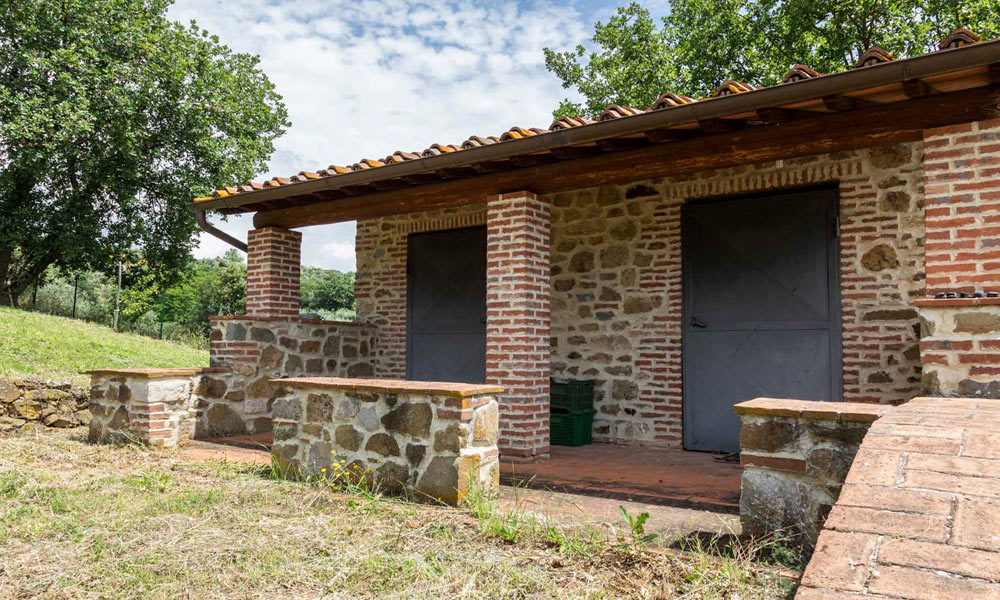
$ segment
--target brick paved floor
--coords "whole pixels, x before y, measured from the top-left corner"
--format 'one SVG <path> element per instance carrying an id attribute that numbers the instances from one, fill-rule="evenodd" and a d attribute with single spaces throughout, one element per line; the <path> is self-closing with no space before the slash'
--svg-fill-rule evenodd
<path id="1" fill-rule="evenodd" d="M 606 444 L 594 444 L 581 447 L 551 446 L 550 459 L 526 464 L 505 462 L 501 464 L 502 481 L 509 484 L 651 504 L 711 510 L 715 512 L 739 513 L 741 467 L 738 462 L 719 462 L 715 454 L 699 452 Z"/>
<path id="2" fill-rule="evenodd" d="M 1000 400 L 948 398 L 916 398 L 875 422 L 864 440 L 803 577 L 796 600 L 858 600 L 862 598 L 886 598 L 919 600 L 1000 599 L 1000 432 Z"/>

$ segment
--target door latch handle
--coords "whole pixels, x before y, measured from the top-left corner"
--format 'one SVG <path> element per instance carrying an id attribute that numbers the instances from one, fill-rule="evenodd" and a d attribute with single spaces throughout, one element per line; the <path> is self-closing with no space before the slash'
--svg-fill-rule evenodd
<path id="1" fill-rule="evenodd" d="M 690 324 L 694 327 L 701 328 L 705 328 L 707 325 L 696 317 L 692 315 L 690 322 Z"/>

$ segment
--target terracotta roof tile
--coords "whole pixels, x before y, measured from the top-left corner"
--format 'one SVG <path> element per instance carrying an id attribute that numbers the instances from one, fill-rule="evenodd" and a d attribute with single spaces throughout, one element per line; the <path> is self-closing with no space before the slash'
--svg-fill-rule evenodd
<path id="1" fill-rule="evenodd" d="M 362 158 L 359 162 L 354 164 L 349 167 L 351 171 L 357 171 L 384 166 L 381 161 L 374 160 L 366 158 Z"/>
<path id="2" fill-rule="evenodd" d="M 454 145 L 444 145 L 435 143 L 421 153 L 423 157 L 433 156 L 461 150 L 461 147 Z"/>
<path id="3" fill-rule="evenodd" d="M 603 121 L 637 115 L 645 112 L 645 110 L 628 107 L 623 107 L 616 104 L 612 104 L 605 109 L 598 117 L 597 121 Z"/>
<path id="4" fill-rule="evenodd" d="M 660 110 L 695 102 L 697 101 L 685 95 L 679 95 L 672 92 L 666 92 L 661 94 L 653 105 L 650 110 Z"/>
<path id="5" fill-rule="evenodd" d="M 785 83 L 792 83 L 794 82 L 823 76 L 824 74 L 816 71 L 810 67 L 802 64 L 797 64 L 790 69 L 784 76 L 782 82 Z"/>
<path id="6" fill-rule="evenodd" d="M 402 151 L 396 151 L 391 155 L 382 159 L 380 162 L 384 164 L 394 164 L 418 159 L 422 156 L 418 153 L 414 153 Z"/>
<path id="7" fill-rule="evenodd" d="M 326 169 L 322 169 L 317 172 L 324 177 L 328 177 L 351 172 L 352 171 L 348 168 L 336 165 L 329 165 Z"/>
<path id="8" fill-rule="evenodd" d="M 711 97 L 722 97 L 751 91 L 760 87 L 749 84 L 732 80 L 727 80 L 720 84 Z"/>
<path id="9" fill-rule="evenodd" d="M 397 151 L 381 160 L 364 159 L 348 167 L 333 165 L 315 172 L 303 171 L 290 178 L 276 177 L 262 183 L 248 182 L 240 186 L 223 188 L 215 191 L 212 195 L 195 198 L 195 203 L 320 178 L 332 177 L 348 173 L 440 155 L 548 133 L 589 124 L 596 122 L 586 118 L 564 116 L 554 120 L 547 129 L 514 127 L 498 136 L 472 136 L 459 145 L 449 144 L 434 144 L 419 152 Z M 981 37 L 965 27 L 952 32 L 941 41 L 940 50 L 946 50 L 980 42 Z M 664 92 L 647 111 L 664 110 L 704 100 L 692 98 L 670 92 Z M 861 68 L 894 61 L 892 54 L 879 47 L 874 47 L 862 54 L 853 68 Z M 604 121 L 644 114 L 647 110 L 611 104 L 598 116 L 597 121 Z M 713 98 L 738 94 L 757 89 L 761 86 L 726 79 L 713 94 Z M 805 65 L 797 64 L 790 69 L 781 80 L 784 84 L 820 77 L 824 75 Z"/>
<path id="10" fill-rule="evenodd" d="M 856 63 L 853 68 L 859 68 L 873 66 L 879 64 L 893 61 L 894 59 L 893 55 L 880 47 L 875 46 L 863 53 Z"/>
<path id="11" fill-rule="evenodd" d="M 500 141 L 498 137 L 492 136 L 482 137 L 473 135 L 460 145 L 462 149 L 468 149 L 497 143 Z"/>
<path id="12" fill-rule="evenodd" d="M 981 36 L 967 28 L 962 27 L 954 30 L 942 40 L 939 46 L 940 50 L 955 48 L 977 43 L 981 41 Z"/>
<path id="13" fill-rule="evenodd" d="M 507 141 L 513 139 L 518 139 L 545 133 L 545 130 L 534 128 L 526 129 L 515 126 L 505 132 L 500 136 L 499 141 Z"/>
<path id="14" fill-rule="evenodd" d="M 548 130 L 553 131 L 570 128 L 592 123 L 592 120 L 580 117 L 575 117 L 561 116 L 550 124 Z"/>

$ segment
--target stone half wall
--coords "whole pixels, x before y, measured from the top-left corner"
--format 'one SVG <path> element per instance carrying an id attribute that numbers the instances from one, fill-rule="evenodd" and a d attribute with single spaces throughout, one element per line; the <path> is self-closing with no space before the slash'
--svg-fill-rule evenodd
<path id="1" fill-rule="evenodd" d="M 686 176 L 590 188 L 551 196 L 551 364 L 553 377 L 597 380 L 595 440 L 619 443 L 675 447 L 682 445 L 681 404 L 681 207 L 688 200 L 833 185 L 839 188 L 841 227 L 841 289 L 843 336 L 843 396 L 849 402 L 902 403 L 920 390 L 919 321 L 912 301 L 924 296 L 923 144 L 906 144 L 709 171 Z M 356 288 L 359 317 L 380 325 L 376 372 L 379 377 L 405 378 L 406 242 L 408 233 L 484 225 L 486 204 L 475 205 L 359 221 L 357 237 L 358 269 Z"/>
<path id="2" fill-rule="evenodd" d="M 337 483 L 344 478 L 367 477 L 384 492 L 406 495 L 415 500 L 456 504 L 475 486 L 490 494 L 499 490 L 498 411 L 496 397 L 503 389 L 496 386 L 324 378 L 292 378 L 278 382 L 289 391 L 274 403 L 274 443 L 272 454 L 277 465 L 289 476 L 322 477 Z"/>
<path id="3" fill-rule="evenodd" d="M 227 367 L 229 372 L 203 376 L 198 382 L 198 437 L 217 437 L 236 434 L 264 432 L 271 430 L 271 406 L 281 389 L 269 383 L 271 379 L 299 376 L 326 376 L 369 377 L 374 374 L 374 362 L 377 328 L 364 323 L 238 317 L 210 317 L 211 332 L 210 363 L 213 367 Z"/>
<path id="4" fill-rule="evenodd" d="M 889 407 L 860 403 L 826 402 L 761 398 L 735 405 L 734 411 L 740 415 L 740 456 L 742 467 L 740 513 L 743 534 L 759 538 L 774 534 L 788 535 L 805 548 L 814 546 L 828 514 L 835 503 L 860 446 L 872 422 L 889 411 Z"/>
<path id="5" fill-rule="evenodd" d="M 141 443 L 160 448 L 171 448 L 182 444 L 195 436 L 203 381 L 227 375 L 228 369 L 170 368 L 154 369 L 127 369 L 90 371 L 92 382 L 90 397 L 90 410 L 92 414 L 88 438 L 91 443 Z"/>

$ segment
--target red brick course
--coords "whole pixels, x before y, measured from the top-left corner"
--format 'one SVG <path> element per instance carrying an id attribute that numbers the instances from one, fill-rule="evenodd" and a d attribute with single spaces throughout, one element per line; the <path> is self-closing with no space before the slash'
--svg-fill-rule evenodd
<path id="1" fill-rule="evenodd" d="M 300 254 L 302 233 L 273 227 L 250 230 L 248 236 L 247 277 L 247 315 L 255 317 L 297 319 L 300 311 L 300 287 L 301 265 Z"/>
<path id="2" fill-rule="evenodd" d="M 957 398 L 917 398 L 875 421 L 865 438 L 838 501 L 831 512 L 796 596 L 797 600 L 855 597 L 850 594 L 918 600 L 965 598 L 1000 598 L 1000 449 L 1000 436 L 991 433 L 1000 422 L 1000 401 Z"/>
<path id="3" fill-rule="evenodd" d="M 932 295 L 939 291 L 950 290 L 971 291 L 985 288 L 1000 289 L 1000 208 L 1000 152 L 1000 119 L 927 130 L 924 136 L 925 154 L 924 158 L 926 206 L 925 216 L 927 292 Z"/>

